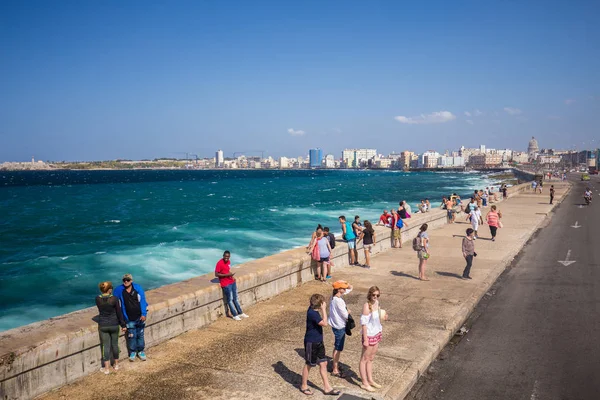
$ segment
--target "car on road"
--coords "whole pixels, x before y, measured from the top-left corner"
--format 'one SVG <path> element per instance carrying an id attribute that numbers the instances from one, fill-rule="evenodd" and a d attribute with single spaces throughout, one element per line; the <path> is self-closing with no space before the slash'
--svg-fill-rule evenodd
<path id="1" fill-rule="evenodd" d="M 588 173 L 583 173 L 581 176 L 581 181 L 589 181 L 590 179 L 590 177 Z"/>

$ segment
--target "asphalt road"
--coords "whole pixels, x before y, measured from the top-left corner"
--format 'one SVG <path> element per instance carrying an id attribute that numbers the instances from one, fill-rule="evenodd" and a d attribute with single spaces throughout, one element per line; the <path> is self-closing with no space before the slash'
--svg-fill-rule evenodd
<path id="1" fill-rule="evenodd" d="M 448 345 L 407 396 L 409 400 L 441 399 L 460 400 L 511 399 L 544 400 L 550 399 L 571 400 L 600 400 L 600 182 L 597 175 L 589 182 L 580 182 L 573 176 L 574 185 L 568 197 L 554 210 L 555 214 L 550 221 L 525 248 L 511 268 L 504 273 L 492 290 L 493 295 L 489 296 L 479 305 L 468 322 L 470 332 Z M 593 188 L 595 201 L 589 206 L 583 206 L 583 192 L 586 184 Z M 546 200 L 549 185 L 545 184 L 543 196 Z M 566 260 L 568 252 L 571 263 L 558 263 Z"/>

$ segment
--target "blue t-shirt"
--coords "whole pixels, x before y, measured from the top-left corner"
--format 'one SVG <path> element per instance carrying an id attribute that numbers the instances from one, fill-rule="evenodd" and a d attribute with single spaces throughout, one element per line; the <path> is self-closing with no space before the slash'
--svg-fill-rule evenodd
<path id="1" fill-rule="evenodd" d="M 323 327 L 318 324 L 322 321 L 322 318 L 318 311 L 313 309 L 309 307 L 307 312 L 306 327 L 306 331 L 304 339 L 305 342 L 314 343 L 318 343 L 323 342 Z"/>

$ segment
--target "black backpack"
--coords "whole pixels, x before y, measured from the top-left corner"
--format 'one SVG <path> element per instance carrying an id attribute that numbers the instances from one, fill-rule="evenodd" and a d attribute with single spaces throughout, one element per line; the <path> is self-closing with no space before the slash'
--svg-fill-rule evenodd
<path id="1" fill-rule="evenodd" d="M 336 244 L 335 237 L 332 233 L 329 233 L 328 236 L 329 241 L 331 249 L 334 249 Z"/>

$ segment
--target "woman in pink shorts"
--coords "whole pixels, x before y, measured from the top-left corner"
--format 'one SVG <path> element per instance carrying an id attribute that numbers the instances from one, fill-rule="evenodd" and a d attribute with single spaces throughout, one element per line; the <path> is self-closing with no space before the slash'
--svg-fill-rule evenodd
<path id="1" fill-rule="evenodd" d="M 373 361 L 382 337 L 382 329 L 381 320 L 387 320 L 387 315 L 380 310 L 379 304 L 380 290 L 376 285 L 369 289 L 366 302 L 363 307 L 361 318 L 362 342 L 362 352 L 359 367 L 362 383 L 360 387 L 369 392 L 373 392 L 382 386 L 373 380 Z"/>

